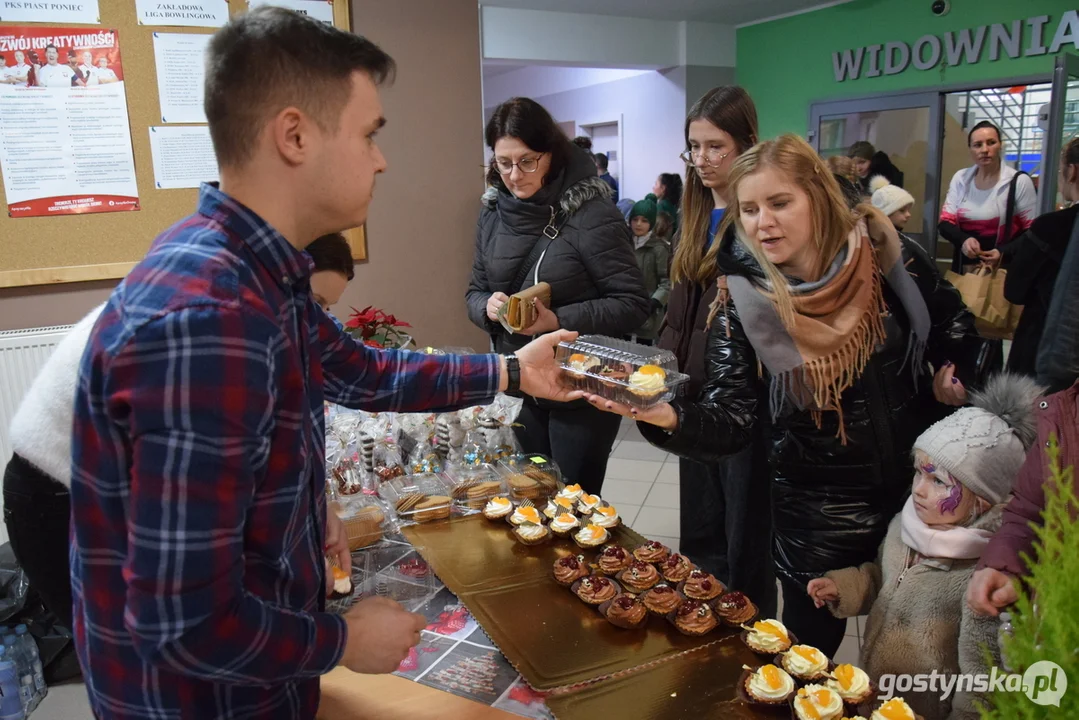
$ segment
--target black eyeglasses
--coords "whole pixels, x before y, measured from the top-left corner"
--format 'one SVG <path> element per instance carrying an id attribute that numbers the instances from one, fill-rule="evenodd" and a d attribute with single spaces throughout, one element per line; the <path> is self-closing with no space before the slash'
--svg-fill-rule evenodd
<path id="1" fill-rule="evenodd" d="M 540 155 L 524 158 L 515 163 L 503 158 L 495 158 L 494 165 L 500 174 L 507 175 L 511 173 L 515 166 L 525 173 L 533 173 L 538 170 L 540 159 L 547 153 L 541 153 Z"/>

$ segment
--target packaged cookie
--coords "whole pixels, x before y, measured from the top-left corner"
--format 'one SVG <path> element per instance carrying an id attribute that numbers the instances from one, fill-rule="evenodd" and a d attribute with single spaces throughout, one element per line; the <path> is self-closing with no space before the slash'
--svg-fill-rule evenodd
<path id="1" fill-rule="evenodd" d="M 437 474 L 425 474 L 400 477 L 383 484 L 379 490 L 379 495 L 393 507 L 402 523 L 424 523 L 448 518 L 451 514 L 452 498 L 452 485 L 444 476 Z"/>
<path id="2" fill-rule="evenodd" d="M 510 456 L 498 462 L 498 467 L 507 485 L 511 498 L 517 501 L 530 500 L 542 508 L 547 500 L 557 494 L 562 480 L 562 475 L 556 463 L 545 456 L 532 453 Z"/>
<path id="3" fill-rule="evenodd" d="M 469 511 L 482 511 L 490 499 L 507 493 L 507 487 L 502 477 L 493 465 L 483 464 L 478 466 L 460 465 L 449 468 L 444 474 L 452 485 L 451 495 L 455 506 Z"/>
<path id="4" fill-rule="evenodd" d="M 354 552 L 379 542 L 387 534 L 392 534 L 395 529 L 395 520 L 394 513 L 382 499 L 376 496 L 361 494 L 344 499 L 333 508 L 342 521 L 349 543 L 350 550 Z"/>

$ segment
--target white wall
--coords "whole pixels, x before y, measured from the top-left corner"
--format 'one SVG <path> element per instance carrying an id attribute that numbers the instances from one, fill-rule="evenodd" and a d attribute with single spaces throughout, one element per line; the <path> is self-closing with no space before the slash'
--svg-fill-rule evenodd
<path id="1" fill-rule="evenodd" d="M 662 172 L 683 172 L 684 166 L 677 156 L 684 148 L 683 127 L 685 116 L 684 72 L 675 69 L 670 71 L 651 72 L 605 84 L 543 96 L 532 96 L 552 113 L 557 122 L 575 121 L 578 126 L 622 119 L 624 155 L 621 159 L 619 183 L 621 196 L 638 200 L 651 191 L 657 175 Z"/>
<path id="2" fill-rule="evenodd" d="M 534 65 L 515 70 L 492 77 L 485 77 L 483 81 L 483 100 L 485 108 L 492 108 L 515 96 L 539 97 L 616 81 L 650 72 L 646 70 L 594 68 L 582 68 Z"/>

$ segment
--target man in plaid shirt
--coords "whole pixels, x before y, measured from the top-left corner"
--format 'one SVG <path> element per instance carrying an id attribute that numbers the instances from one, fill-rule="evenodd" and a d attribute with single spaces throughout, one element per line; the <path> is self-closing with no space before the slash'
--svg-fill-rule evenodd
<path id="1" fill-rule="evenodd" d="M 377 174 L 386 168 L 373 136 L 383 123 L 378 87 L 394 69 L 392 59 L 367 40 L 279 8 L 260 8 L 234 20 L 215 35 L 208 50 L 205 101 L 222 186 L 202 186 L 197 212 L 164 232 L 115 291 L 100 316 L 82 361 L 73 429 L 73 541 L 71 555 L 76 645 L 94 713 L 104 719 L 313 718 L 319 702 L 318 677 L 340 664 L 358 672 L 391 672 L 417 641 L 425 620 L 384 598 L 362 601 L 343 617 L 325 613 L 326 550 L 349 562 L 340 521 L 325 509 L 323 400 L 374 410 L 438 410 L 483 403 L 518 383 L 529 394 L 561 400 L 572 396 L 560 387 L 551 349 L 573 333 L 556 333 L 536 340 L 511 359 L 492 355 L 436 357 L 414 353 L 374 351 L 350 339 L 311 299 L 311 263 L 301 250 L 318 236 L 363 224 Z"/>

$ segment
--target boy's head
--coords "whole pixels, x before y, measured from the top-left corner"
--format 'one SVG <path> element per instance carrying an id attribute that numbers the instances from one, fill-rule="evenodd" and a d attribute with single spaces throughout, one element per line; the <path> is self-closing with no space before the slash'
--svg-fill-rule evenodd
<path id="1" fill-rule="evenodd" d="M 1031 379 L 1016 375 L 1002 374 L 990 380 L 984 391 L 971 395 L 972 406 L 962 408 L 929 428 L 914 443 L 915 473 L 912 490 L 915 508 L 920 519 L 928 525 L 964 525 L 990 507 L 1006 499 L 1037 433 L 1034 405 L 1042 390 Z"/>
<path id="2" fill-rule="evenodd" d="M 870 182 L 869 186 L 872 193 L 872 204 L 888 216 L 897 231 L 902 231 L 911 216 L 911 209 L 915 201 L 912 195 L 904 189 L 891 184 L 882 176 L 875 176 Z"/>
<path id="3" fill-rule="evenodd" d="M 642 237 L 650 232 L 656 222 L 657 208 L 656 202 L 646 197 L 633 205 L 630 214 L 630 227 L 635 237 Z"/>

